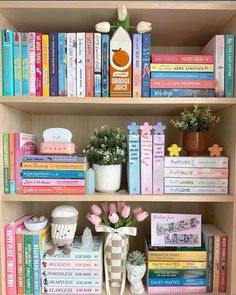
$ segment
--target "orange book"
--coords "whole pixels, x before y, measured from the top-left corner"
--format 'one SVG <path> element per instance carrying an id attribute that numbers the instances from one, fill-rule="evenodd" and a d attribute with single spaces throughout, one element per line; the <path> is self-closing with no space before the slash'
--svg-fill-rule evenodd
<path id="1" fill-rule="evenodd" d="M 16 266 L 17 284 L 17 294 L 24 294 L 24 233 L 20 231 L 16 235 Z"/>
<path id="2" fill-rule="evenodd" d="M 14 148 L 14 133 L 10 133 L 9 135 L 10 147 L 9 152 L 10 150 L 10 194 L 14 194 L 16 193 L 15 186 L 15 163 Z"/>

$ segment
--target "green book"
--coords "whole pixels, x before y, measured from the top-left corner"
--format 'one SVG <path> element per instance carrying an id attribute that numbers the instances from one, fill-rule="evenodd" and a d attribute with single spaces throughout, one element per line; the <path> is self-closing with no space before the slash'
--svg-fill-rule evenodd
<path id="1" fill-rule="evenodd" d="M 32 246 L 32 235 L 26 232 L 24 235 L 24 259 L 25 259 L 24 263 L 25 285 L 25 294 L 33 294 L 33 265 Z"/>
<path id="2" fill-rule="evenodd" d="M 234 97 L 234 57 L 235 39 L 234 35 L 230 35 L 225 35 L 225 94 L 224 92 L 225 97 Z"/>
<path id="3" fill-rule="evenodd" d="M 206 276 L 206 269 L 152 269 L 148 270 L 148 277 L 151 278 L 190 278 L 194 279 L 199 278 L 205 278 Z"/>
<path id="4" fill-rule="evenodd" d="M 3 133 L 3 161 L 4 185 L 4 193 L 6 194 L 10 194 L 10 181 L 9 177 L 10 171 L 9 152 L 9 134 L 7 133 Z"/>

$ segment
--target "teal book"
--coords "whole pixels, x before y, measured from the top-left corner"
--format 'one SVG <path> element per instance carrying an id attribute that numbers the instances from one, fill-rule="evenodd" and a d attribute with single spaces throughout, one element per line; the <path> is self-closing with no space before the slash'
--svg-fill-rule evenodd
<path id="1" fill-rule="evenodd" d="M 25 279 L 24 277 L 25 283 L 25 294 L 33 294 L 33 262 L 32 243 L 32 234 L 30 234 L 26 232 L 24 235 L 24 273 Z"/>
<path id="2" fill-rule="evenodd" d="M 8 133 L 3 133 L 3 164 L 4 182 L 4 193 L 6 194 L 10 194 L 10 180 L 9 175 L 10 171 L 9 152 L 9 137 Z"/>
<path id="3" fill-rule="evenodd" d="M 29 94 L 29 45 L 28 47 L 29 42 L 28 33 L 24 33 L 26 32 L 22 33 L 22 95 L 24 96 L 28 96 Z"/>
<path id="4" fill-rule="evenodd" d="M 22 54 L 21 37 L 21 33 L 18 32 L 14 32 L 14 86 L 15 96 L 21 96 L 22 94 Z"/>
<path id="5" fill-rule="evenodd" d="M 234 97 L 234 63 L 235 54 L 234 56 L 235 46 L 235 36 L 230 34 L 231 35 L 225 35 L 225 92 L 224 96 L 227 97 Z"/>
<path id="6" fill-rule="evenodd" d="M 14 94 L 14 68 L 13 47 L 13 30 L 3 29 L 2 32 L 2 78 L 3 92 L 3 96 L 13 96 Z"/>

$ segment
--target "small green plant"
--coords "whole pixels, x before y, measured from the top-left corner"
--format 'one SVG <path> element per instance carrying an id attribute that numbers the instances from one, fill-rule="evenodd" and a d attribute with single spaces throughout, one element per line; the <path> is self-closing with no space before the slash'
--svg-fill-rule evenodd
<path id="1" fill-rule="evenodd" d="M 180 113 L 180 117 L 175 117 L 171 119 L 170 123 L 177 129 L 184 132 L 201 132 L 208 131 L 210 127 L 214 126 L 215 124 L 219 123 L 220 119 L 220 118 L 214 115 L 213 115 L 212 111 L 210 107 L 201 107 L 195 104 L 192 110 L 184 109 L 184 111 Z"/>
<path id="2" fill-rule="evenodd" d="M 127 259 L 128 263 L 130 263 L 132 265 L 136 266 L 140 266 L 146 263 L 146 257 L 143 255 L 145 254 L 139 251 L 135 250 L 131 252 L 130 252 Z"/>
<path id="3" fill-rule="evenodd" d="M 95 129 L 93 134 L 90 136 L 89 143 L 84 152 L 90 162 L 94 164 L 103 165 L 116 165 L 121 164 L 126 161 L 127 153 L 127 142 L 126 137 L 123 131 L 120 128 L 114 129 L 107 126 L 102 126 L 99 130 Z"/>

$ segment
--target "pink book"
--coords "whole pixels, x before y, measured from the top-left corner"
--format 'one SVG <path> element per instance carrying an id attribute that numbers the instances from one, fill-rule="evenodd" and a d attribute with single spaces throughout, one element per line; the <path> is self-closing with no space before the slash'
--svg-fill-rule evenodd
<path id="1" fill-rule="evenodd" d="M 214 168 L 165 168 L 165 177 L 179 177 L 183 178 L 188 177 L 204 178 L 227 179 L 228 177 L 228 169 Z"/>
<path id="2" fill-rule="evenodd" d="M 168 287 L 164 287 L 160 286 L 162 287 L 148 287 L 148 294 L 160 294 L 177 293 L 181 294 L 184 293 L 189 293 L 187 294 L 194 293 L 205 293 L 206 291 L 206 286 L 177 286 L 171 287 L 173 286 Z"/>
<path id="3" fill-rule="evenodd" d="M 201 80 L 179 79 L 151 79 L 150 82 L 150 87 L 153 88 L 170 89 L 168 88 L 174 89 L 172 88 L 176 89 L 180 88 L 181 89 L 215 89 L 216 85 L 216 81 L 214 80 Z"/>
<path id="4" fill-rule="evenodd" d="M 94 67 L 93 48 L 93 33 L 86 33 L 85 51 L 86 59 L 85 67 L 86 77 L 86 97 L 94 97 Z"/>
<path id="5" fill-rule="evenodd" d="M 16 189 L 16 193 L 20 193 L 21 181 L 21 157 L 25 155 L 35 155 L 37 152 L 37 138 L 35 135 L 23 133 L 15 133 L 14 135 L 15 149 L 14 151 L 15 155 L 15 175 Z"/>
<path id="6" fill-rule="evenodd" d="M 160 122 L 157 123 L 157 124 L 153 126 L 155 131 L 154 130 L 153 141 L 153 194 L 163 194 L 164 188 L 164 163 L 165 143 L 165 135 L 163 134 L 157 134 L 160 133 L 164 133 L 161 129 L 161 127 L 165 129 L 167 127 Z"/>
<path id="7" fill-rule="evenodd" d="M 141 132 L 141 137 L 140 135 L 141 143 L 140 141 L 141 157 L 141 194 L 152 194 L 152 137 L 151 133 L 152 127 L 149 123 L 145 122 L 144 125 L 140 126 Z"/>
<path id="8" fill-rule="evenodd" d="M 51 294 L 101 294 L 102 290 L 102 287 L 93 287 L 89 286 L 85 287 L 69 287 L 69 288 L 66 286 L 61 287 L 59 286 L 44 286 L 42 289 L 42 293 Z"/>
<path id="9" fill-rule="evenodd" d="M 85 186 L 85 179 L 22 179 L 21 182 L 22 186 L 60 186 L 69 186 L 73 187 L 80 186 Z"/>
<path id="10" fill-rule="evenodd" d="M 152 64 L 153 63 L 167 63 L 174 64 L 178 63 L 183 64 L 212 64 L 214 63 L 214 59 L 213 55 L 192 55 L 188 54 L 184 55 L 180 54 L 155 54 L 155 53 L 151 55 Z"/>
<path id="11" fill-rule="evenodd" d="M 16 233 L 21 229 L 24 227 L 24 221 L 29 220 L 30 216 L 23 215 L 12 222 L 6 225 L 5 225 L 4 229 L 5 237 L 5 260 L 6 266 L 5 264 L 6 278 L 6 294 L 17 294 L 17 287 L 16 266 Z"/>
<path id="12" fill-rule="evenodd" d="M 80 261 L 82 260 L 67 260 L 45 259 L 41 259 L 41 271 L 43 271 L 45 269 L 50 269 L 59 270 L 64 269 L 62 270 L 69 269 L 78 269 L 76 270 L 83 269 L 101 269 L 101 262 L 98 260 Z"/>
<path id="13" fill-rule="evenodd" d="M 30 32 L 29 35 L 29 92 L 30 96 L 36 96 L 36 77 L 35 60 L 35 34 L 34 32 Z"/>
<path id="14" fill-rule="evenodd" d="M 84 186 L 74 187 L 68 187 L 63 186 L 59 187 L 53 186 L 45 186 L 47 187 L 39 186 L 35 186 L 31 187 L 27 186 L 22 186 L 21 189 L 22 194 L 44 194 L 46 195 L 51 194 L 55 194 L 59 195 L 64 194 L 69 194 L 84 195 L 85 193 L 85 188 Z"/>
<path id="15" fill-rule="evenodd" d="M 43 95 L 42 80 L 42 34 L 40 33 L 35 33 L 35 61 L 36 79 L 36 96 L 41 96 Z"/>

